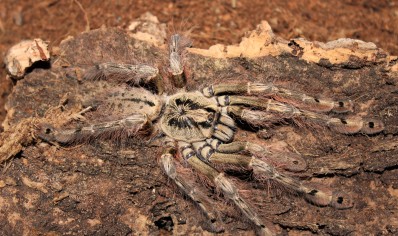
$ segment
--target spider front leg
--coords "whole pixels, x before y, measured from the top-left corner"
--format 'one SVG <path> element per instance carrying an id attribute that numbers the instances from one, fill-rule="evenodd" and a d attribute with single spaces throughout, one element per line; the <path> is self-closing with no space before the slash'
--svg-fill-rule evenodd
<path id="1" fill-rule="evenodd" d="M 349 134 L 362 132 L 368 134 L 373 134 L 378 133 L 384 130 L 384 125 L 381 121 L 374 119 L 364 119 L 360 117 L 338 118 L 329 117 L 328 115 L 305 110 L 299 109 L 289 104 L 282 103 L 274 100 L 254 97 L 238 96 L 221 96 L 217 98 L 221 104 L 227 107 L 229 113 L 257 127 L 265 127 L 271 124 L 287 119 L 298 119 L 300 118 L 305 119 L 311 122 L 323 124 L 340 133 Z M 242 105 L 260 108 L 260 110 L 255 110 L 242 107 Z"/>
<path id="2" fill-rule="evenodd" d="M 384 129 L 384 125 L 381 121 L 374 119 L 364 119 L 360 117 L 338 118 L 333 118 L 318 112 L 327 112 L 332 111 L 338 113 L 342 113 L 351 111 L 353 106 L 351 101 L 334 101 L 314 98 L 298 92 L 277 87 L 272 84 L 251 83 L 250 82 L 238 84 L 219 84 L 210 86 L 203 89 L 202 93 L 208 97 L 215 96 L 221 94 L 245 94 L 254 96 L 249 96 L 225 95 L 216 97 L 218 102 L 221 106 L 247 106 L 261 109 L 254 111 L 252 109 L 232 107 L 228 108 L 228 113 L 233 114 L 254 125 L 261 127 L 287 119 L 303 118 L 313 122 L 321 123 L 339 132 L 348 134 L 362 132 L 368 134 L 372 134 L 380 132 Z M 264 98 L 266 96 L 273 98 Z M 288 102 L 289 104 L 282 102 Z"/>
<path id="3" fill-rule="evenodd" d="M 292 104 L 297 107 L 303 109 L 318 112 L 327 112 L 332 111 L 338 113 L 342 113 L 352 111 L 353 107 L 353 103 L 349 100 L 343 101 L 335 101 L 327 99 L 321 99 L 312 97 L 300 92 L 278 87 L 271 83 L 265 84 L 260 83 L 244 82 L 246 83 L 224 84 L 218 84 L 210 86 L 204 89 L 203 92 L 205 96 L 213 96 L 227 93 L 232 94 L 239 94 L 271 97 L 279 101 L 286 102 Z"/>
<path id="4" fill-rule="evenodd" d="M 127 138 L 142 132 L 142 133 L 150 131 L 152 126 L 146 115 L 136 113 L 138 114 L 133 114 L 125 118 L 119 120 L 106 122 L 70 129 L 55 128 L 49 124 L 42 124 L 38 127 L 37 136 L 46 141 L 51 142 L 56 142 L 62 144 L 69 144 L 80 143 L 100 138 L 121 141 L 125 138 Z"/>

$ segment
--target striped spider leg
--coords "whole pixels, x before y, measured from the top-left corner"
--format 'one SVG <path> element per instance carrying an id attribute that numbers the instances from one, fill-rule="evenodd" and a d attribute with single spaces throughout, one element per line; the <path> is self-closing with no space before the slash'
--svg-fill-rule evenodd
<path id="1" fill-rule="evenodd" d="M 208 87 L 203 90 L 204 96 L 213 96 L 226 93 L 233 94 L 243 94 L 247 96 L 226 96 L 219 98 L 223 105 L 228 105 L 228 112 L 231 113 L 257 127 L 280 121 L 284 119 L 304 118 L 310 121 L 323 124 L 336 131 L 341 133 L 350 134 L 362 132 L 366 134 L 373 134 L 381 132 L 384 128 L 383 123 L 377 119 L 356 117 L 342 118 L 333 118 L 323 113 L 327 112 L 344 113 L 352 111 L 353 105 L 352 101 L 336 101 L 324 99 L 318 99 L 299 92 L 278 87 L 272 84 L 253 83 L 226 84 L 219 84 Z M 262 109 L 260 111 L 242 107 L 242 105 L 246 105 Z"/>

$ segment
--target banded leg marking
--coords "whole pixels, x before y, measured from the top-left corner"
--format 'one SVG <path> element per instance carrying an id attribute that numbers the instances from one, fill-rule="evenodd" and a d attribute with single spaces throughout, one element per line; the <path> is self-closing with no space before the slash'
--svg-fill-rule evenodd
<path id="1" fill-rule="evenodd" d="M 62 144 L 81 143 L 81 142 L 96 138 L 107 138 L 114 139 L 118 140 L 123 137 L 129 137 L 141 131 L 149 130 L 151 124 L 146 115 L 142 114 L 134 114 L 132 115 L 120 120 L 101 123 L 83 127 L 79 127 L 74 129 L 56 129 L 48 124 L 42 124 L 38 132 L 38 135 L 41 139 L 52 142 L 57 142 Z"/>
<path id="2" fill-rule="evenodd" d="M 368 134 L 372 134 L 380 132 L 384 129 L 384 124 L 380 121 L 375 119 L 349 118 L 344 119 L 332 118 L 324 114 L 314 113 L 317 112 L 324 112 L 333 111 L 339 113 L 343 113 L 352 110 L 353 105 L 351 101 L 339 101 L 323 100 L 311 97 L 301 93 L 277 87 L 271 84 L 249 83 L 244 84 L 237 84 L 233 85 L 227 84 L 219 84 L 208 87 L 203 90 L 205 96 L 211 95 L 216 95 L 228 92 L 233 93 L 241 93 L 263 95 L 268 95 L 280 101 L 291 103 L 292 105 L 287 104 L 273 100 L 259 97 L 241 96 L 230 96 L 226 95 L 217 97 L 218 103 L 222 106 L 244 105 L 261 108 L 267 111 L 255 111 L 243 108 L 235 108 L 236 114 L 254 125 L 262 126 L 288 118 L 300 117 L 304 117 L 313 121 L 317 121 L 327 125 L 338 132 L 349 134 L 361 132 Z M 233 114 L 234 108 L 231 108 Z M 275 113 L 277 114 L 271 114 L 268 112 Z"/>
<path id="3" fill-rule="evenodd" d="M 214 127 L 214 132 L 212 136 L 222 141 L 223 142 L 228 142 L 232 140 L 234 136 L 236 127 L 235 122 L 228 114 L 226 108 L 222 108 L 219 116 L 217 124 Z"/>
<path id="4" fill-rule="evenodd" d="M 305 160 L 298 154 L 288 151 L 290 150 L 282 151 L 273 151 L 257 144 L 245 141 L 237 141 L 232 143 L 224 144 L 220 144 L 216 150 L 218 152 L 229 154 L 234 153 L 245 151 L 258 158 L 267 160 L 272 163 L 275 163 L 275 165 L 279 165 L 285 170 L 293 172 L 297 172 L 304 171 L 307 167 Z"/>
<path id="5" fill-rule="evenodd" d="M 345 101 L 335 101 L 327 99 L 320 99 L 312 97 L 300 92 L 283 88 L 278 87 L 269 82 L 268 84 L 247 82 L 248 83 L 225 84 L 221 83 L 221 84 L 212 85 L 203 89 L 203 94 L 208 97 L 227 93 L 238 94 L 242 94 L 263 96 L 272 97 L 279 101 L 286 102 L 293 104 L 299 108 L 319 112 L 326 112 L 333 111 L 338 113 L 342 113 L 352 111 L 353 107 L 353 103 L 349 100 Z"/>
<path id="6" fill-rule="evenodd" d="M 348 134 L 352 134 L 361 132 L 367 134 L 373 134 L 378 133 L 384 130 L 384 124 L 380 120 L 374 119 L 370 119 L 358 117 L 340 118 L 333 118 L 323 114 L 320 114 L 309 111 L 301 111 L 302 116 L 306 118 L 316 122 L 320 122 L 325 124 L 332 129 L 340 133 Z"/>
<path id="7" fill-rule="evenodd" d="M 254 110 L 236 106 L 227 106 L 228 112 L 258 127 L 266 127 L 273 123 L 281 121 L 284 119 L 293 119 L 302 117 L 311 121 L 320 123 L 326 125 L 330 128 L 340 133 L 349 134 L 362 132 L 368 134 L 374 134 L 384 130 L 384 125 L 381 121 L 374 119 L 363 119 L 359 117 L 341 118 L 333 118 L 326 115 L 310 111 L 300 110 L 290 105 L 271 100 L 267 105 L 263 105 L 266 111 Z"/>
<path id="8" fill-rule="evenodd" d="M 253 170 L 255 172 L 269 176 L 274 180 L 286 187 L 291 189 L 301 194 L 309 201 L 317 205 L 322 206 L 330 206 L 334 207 L 338 209 L 342 209 L 351 208 L 353 204 L 351 202 L 346 194 L 338 192 L 333 192 L 329 190 L 322 190 L 310 187 L 305 185 L 301 182 L 282 173 L 278 173 L 273 167 L 262 161 L 253 157 L 249 165 Z"/>
<path id="9" fill-rule="evenodd" d="M 210 219 L 213 223 L 216 219 L 216 215 L 210 210 L 208 206 L 210 205 L 206 198 L 204 193 L 193 187 L 183 178 L 177 173 L 177 169 L 174 162 L 173 149 L 168 149 L 162 155 L 160 159 L 160 163 L 164 171 L 169 178 L 190 198 L 197 204 L 209 220 Z"/>
<path id="10" fill-rule="evenodd" d="M 273 167 L 265 162 L 255 157 L 250 156 L 246 155 L 236 154 L 215 153 L 210 156 L 209 161 L 216 163 L 225 164 L 229 164 L 243 166 L 248 168 L 253 169 L 254 174 L 259 175 L 259 176 L 263 175 L 267 178 L 275 181 L 279 183 L 283 186 L 296 192 L 303 195 L 308 201 L 312 202 L 317 205 L 324 206 L 332 206 L 341 209 L 352 207 L 352 203 L 346 199 L 348 197 L 344 194 L 337 193 L 333 193 L 330 191 L 323 191 L 319 189 L 312 188 L 303 184 L 298 180 L 279 172 Z"/>
<path id="11" fill-rule="evenodd" d="M 206 176 L 213 181 L 217 188 L 221 190 L 226 197 L 232 201 L 249 220 L 261 230 L 264 235 L 273 235 L 273 233 L 262 223 L 257 214 L 246 202 L 239 194 L 236 186 L 221 173 L 213 167 L 207 164 L 200 159 L 196 154 L 192 155 L 193 149 L 189 150 L 186 147 L 187 143 L 179 142 L 179 146 L 184 147 L 186 151 L 182 150 L 182 155 L 193 168 Z"/>

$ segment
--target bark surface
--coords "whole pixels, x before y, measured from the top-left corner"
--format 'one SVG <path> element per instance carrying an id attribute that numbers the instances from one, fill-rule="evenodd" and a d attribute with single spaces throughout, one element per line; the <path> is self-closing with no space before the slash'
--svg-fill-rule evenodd
<path id="1" fill-rule="evenodd" d="M 157 164 L 157 158 L 162 154 L 162 147 L 145 147 L 139 142 L 128 147 L 118 147 L 107 141 L 69 147 L 62 147 L 42 142 L 33 136 L 35 124 L 40 121 L 61 122 L 80 110 L 82 94 L 98 89 L 82 79 L 82 70 L 101 62 L 146 63 L 159 67 L 162 72 L 167 66 L 167 50 L 164 44 L 165 28 L 154 20 L 140 20 L 129 31 L 113 28 L 93 30 L 63 41 L 57 48 L 52 48 L 51 68 L 35 68 L 16 84 L 6 106 L 8 112 L 0 142 L 0 160 L 5 168 L 0 177 L 0 230 L 7 235 L 37 234 L 106 235 L 150 234 L 169 233 L 177 234 L 200 233 L 209 230 L 209 223 L 197 207 L 182 195 L 165 176 Z M 234 180 L 263 219 L 272 222 L 277 233 L 300 234 L 318 234 L 345 235 L 353 232 L 358 235 L 366 233 L 384 235 L 398 233 L 398 64 L 398 57 L 391 56 L 371 43 L 348 39 L 343 39 L 327 43 L 311 42 L 302 39 L 286 40 L 275 37 L 267 22 L 263 22 L 253 31 L 249 32 L 239 45 L 215 45 L 208 50 L 192 48 L 188 50 L 186 61 L 187 75 L 187 90 L 196 90 L 217 82 L 239 81 L 270 82 L 314 96 L 338 99 L 350 99 L 355 102 L 354 113 L 366 117 L 378 117 L 385 123 L 385 131 L 376 135 L 343 135 L 322 127 L 307 125 L 300 127 L 290 124 L 277 126 L 272 129 L 273 136 L 264 143 L 284 142 L 302 154 L 310 167 L 298 176 L 304 181 L 326 185 L 336 191 L 347 192 L 354 202 L 354 208 L 343 210 L 311 205 L 301 198 L 267 186 L 241 175 L 232 173 Z M 253 233 L 251 226 L 227 203 L 212 190 L 201 187 L 213 199 L 214 209 L 220 212 L 222 224 L 227 233 Z M 238 137 L 247 140 L 257 138 L 251 130 L 243 130 Z M 197 186 L 203 186 L 203 181 L 196 179 Z"/>

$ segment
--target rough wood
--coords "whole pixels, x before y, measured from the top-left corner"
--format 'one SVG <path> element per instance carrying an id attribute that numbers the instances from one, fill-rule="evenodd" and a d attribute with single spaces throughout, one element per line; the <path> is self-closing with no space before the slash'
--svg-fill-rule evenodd
<path id="1" fill-rule="evenodd" d="M 161 67 L 166 57 L 166 47 L 153 38 L 145 39 L 153 29 L 144 33 L 129 32 L 119 29 L 98 29 L 64 40 L 53 53 L 50 69 L 35 69 L 15 86 L 7 104 L 8 116 L 4 123 L 5 131 L 1 136 L 0 161 L 9 160 L 5 162 L 6 170 L 0 177 L 0 229 L 7 234 L 21 235 L 28 232 L 39 234 L 111 235 L 172 233 L 176 234 L 205 233 L 208 223 L 194 204 L 179 194 L 162 173 L 156 162 L 162 151 L 161 147 L 145 147 L 139 144 L 126 148 L 118 148 L 106 142 L 67 148 L 47 144 L 31 137 L 34 128 L 18 131 L 22 123 L 38 119 L 47 119 L 56 122 L 67 119 L 81 108 L 81 95 L 97 89 L 81 79 L 81 70 L 101 62 L 147 63 Z M 270 196 L 265 185 L 236 178 L 236 181 L 263 218 L 273 222 L 276 232 L 294 234 L 326 234 L 339 235 L 368 233 L 384 235 L 398 233 L 398 184 L 396 176 L 398 161 L 398 85 L 398 60 L 372 44 L 350 39 L 339 40 L 325 44 L 298 39 L 288 41 L 276 37 L 266 22 L 262 22 L 255 31 L 249 32 L 240 45 L 228 46 L 218 45 L 206 50 L 193 48 L 189 50 L 187 61 L 189 74 L 187 90 L 194 90 L 219 81 L 243 80 L 261 82 L 271 82 L 311 94 L 337 99 L 348 98 L 355 102 L 354 112 L 363 116 L 378 117 L 385 123 L 386 129 L 381 134 L 370 137 L 363 135 L 342 135 L 320 127 L 297 127 L 293 125 L 282 125 L 274 128 L 272 138 L 264 142 L 284 141 L 301 153 L 309 164 L 309 169 L 300 176 L 312 183 L 323 183 L 338 191 L 348 192 L 356 205 L 351 209 L 339 210 L 327 207 L 321 208 L 311 205 L 300 198 L 272 189 Z M 219 210 L 227 233 L 253 233 L 249 225 L 236 215 L 232 208 L 209 190 L 204 189 L 213 200 L 215 209 Z M 247 139 L 254 135 L 250 130 L 239 134 Z M 15 131 L 26 135 L 15 135 Z M 164 34 L 159 32 L 157 38 Z"/>

